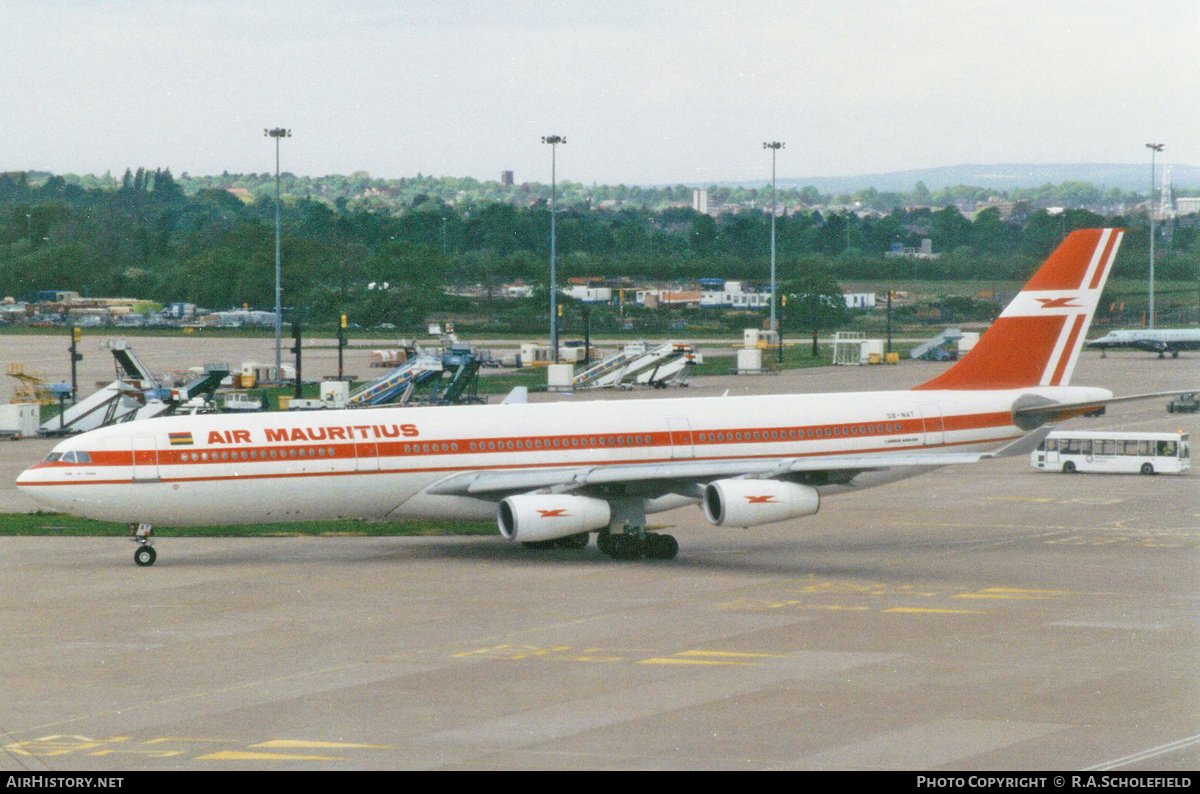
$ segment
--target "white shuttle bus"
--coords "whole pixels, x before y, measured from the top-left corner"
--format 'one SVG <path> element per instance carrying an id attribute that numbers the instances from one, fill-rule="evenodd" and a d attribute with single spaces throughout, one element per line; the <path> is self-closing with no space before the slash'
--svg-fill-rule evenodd
<path id="1" fill-rule="evenodd" d="M 1054 431 L 1031 454 L 1031 465 L 1037 469 L 1060 470 L 1065 473 L 1084 472 L 1102 472 L 1151 474 L 1164 473 L 1179 474 L 1190 466 L 1188 433 L 1147 432 Z"/>

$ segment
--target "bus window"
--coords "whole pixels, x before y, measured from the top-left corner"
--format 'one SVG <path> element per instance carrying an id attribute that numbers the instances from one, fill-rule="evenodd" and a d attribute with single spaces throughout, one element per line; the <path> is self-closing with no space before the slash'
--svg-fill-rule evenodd
<path id="1" fill-rule="evenodd" d="M 1082 454 L 1087 455 L 1091 455 L 1093 447 L 1093 441 L 1090 439 L 1083 439 L 1082 442 Z"/>
<path id="2" fill-rule="evenodd" d="M 1054 452 L 1058 450 L 1058 439 L 1049 439 L 1049 438 L 1044 441 L 1046 451 Z"/>
<path id="3" fill-rule="evenodd" d="M 1137 455 L 1138 443 L 1136 440 L 1126 440 L 1124 443 L 1124 447 L 1123 454 L 1133 456 Z"/>
<path id="4" fill-rule="evenodd" d="M 1102 445 L 1101 454 L 1108 455 L 1113 455 L 1117 454 L 1117 442 L 1113 440 L 1105 440 L 1099 443 Z"/>
<path id="5" fill-rule="evenodd" d="M 1065 451 L 1069 454 L 1080 454 L 1081 448 L 1081 441 L 1078 439 L 1066 439 L 1066 447 Z"/>
<path id="6" fill-rule="evenodd" d="M 1155 453 L 1153 452 L 1154 442 L 1145 440 L 1139 442 L 1139 456 L 1151 456 Z"/>
<path id="7" fill-rule="evenodd" d="M 1158 444 L 1158 455 L 1165 457 L 1176 457 L 1176 442 L 1172 441 L 1160 441 Z"/>

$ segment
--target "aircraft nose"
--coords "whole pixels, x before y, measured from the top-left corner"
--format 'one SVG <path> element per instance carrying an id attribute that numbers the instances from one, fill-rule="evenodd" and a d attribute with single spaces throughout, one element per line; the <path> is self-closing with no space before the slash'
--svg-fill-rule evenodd
<path id="1" fill-rule="evenodd" d="M 50 507 L 61 508 L 60 502 L 63 496 L 60 489 L 56 489 L 47 485 L 44 473 L 39 471 L 39 467 L 35 466 L 27 469 L 18 476 L 15 483 L 19 492 L 36 500 Z"/>

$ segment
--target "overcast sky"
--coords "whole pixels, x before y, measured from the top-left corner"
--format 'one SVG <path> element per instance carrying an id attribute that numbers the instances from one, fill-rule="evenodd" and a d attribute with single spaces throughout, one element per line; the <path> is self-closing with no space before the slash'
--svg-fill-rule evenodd
<path id="1" fill-rule="evenodd" d="M 770 158 L 761 143 L 782 140 L 779 177 L 834 176 L 970 163 L 1149 162 L 1145 142 L 1165 142 L 1167 162 L 1200 165 L 1200 6 L 1193 0 L 969 0 L 781 2 L 694 0 L 556 0 L 0 0 L 0 169 L 122 174 L 126 167 L 166 167 L 195 175 L 274 170 L 274 147 L 262 128 L 285 125 L 295 136 L 283 143 L 283 170 L 315 176 L 364 170 L 386 178 L 426 174 L 497 179 L 501 170 L 514 170 L 518 181 L 549 181 L 550 153 L 540 136 L 559 133 L 569 140 L 558 152 L 558 177 L 582 182 L 646 184 L 770 179 Z"/>

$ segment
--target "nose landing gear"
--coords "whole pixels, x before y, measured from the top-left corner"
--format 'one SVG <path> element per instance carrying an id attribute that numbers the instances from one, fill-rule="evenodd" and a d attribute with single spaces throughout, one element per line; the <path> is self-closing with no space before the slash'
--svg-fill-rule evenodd
<path id="1" fill-rule="evenodd" d="M 156 553 L 151 543 L 152 525 L 145 523 L 139 523 L 130 525 L 130 532 L 132 539 L 139 544 L 133 559 L 140 568 L 153 565 L 156 559 Z"/>

